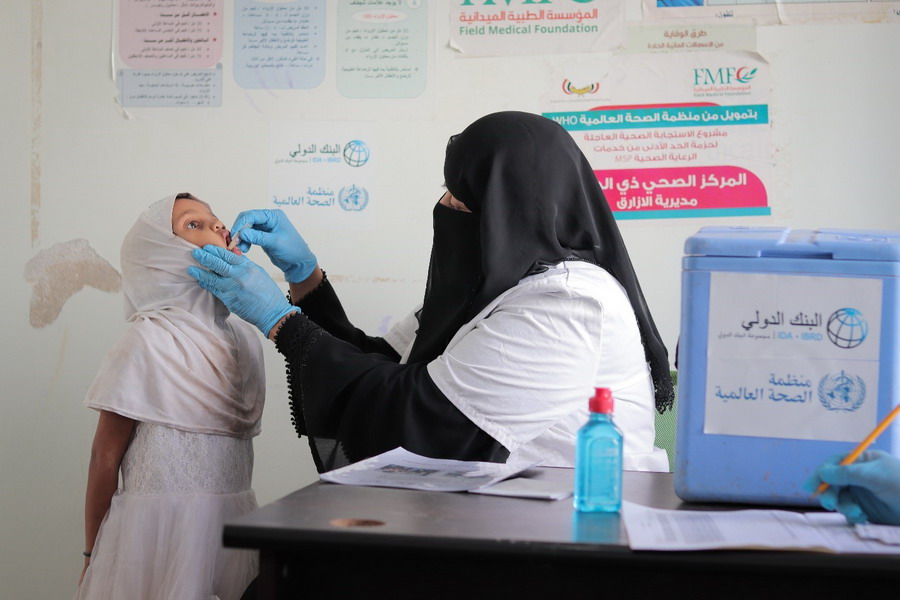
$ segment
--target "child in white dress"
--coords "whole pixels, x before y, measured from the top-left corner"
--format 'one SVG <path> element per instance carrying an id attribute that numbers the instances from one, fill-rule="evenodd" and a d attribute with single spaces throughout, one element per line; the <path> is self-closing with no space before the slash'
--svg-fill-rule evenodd
<path id="1" fill-rule="evenodd" d="M 227 247 L 229 231 L 215 216 L 208 205 L 186 193 L 156 201 L 142 214 L 123 240 L 121 255 L 126 317 L 132 326 L 104 358 L 84 404 L 101 412 L 92 448 L 87 488 L 85 514 L 86 560 L 76 599 L 176 599 L 180 600 L 239 599 L 258 571 L 255 551 L 222 548 L 222 521 L 252 511 L 257 505 L 251 482 L 253 462 L 252 437 L 258 435 L 265 394 L 262 349 L 256 330 L 228 312 L 224 305 L 187 275 L 192 249 L 209 243 Z"/>

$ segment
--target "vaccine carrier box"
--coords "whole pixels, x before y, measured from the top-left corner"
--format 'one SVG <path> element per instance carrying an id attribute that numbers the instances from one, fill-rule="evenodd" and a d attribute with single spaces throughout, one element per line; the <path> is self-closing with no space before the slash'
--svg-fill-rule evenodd
<path id="1" fill-rule="evenodd" d="M 831 455 L 848 455 L 900 400 L 898 309 L 900 305 L 900 232 L 830 229 L 806 230 L 772 227 L 705 227 L 686 241 L 683 261 L 681 325 L 678 353 L 678 406 L 674 491 L 685 501 L 757 503 L 811 506 L 819 504 L 801 485 Z M 886 430 L 870 447 L 900 455 L 900 426 L 900 422 Z"/>

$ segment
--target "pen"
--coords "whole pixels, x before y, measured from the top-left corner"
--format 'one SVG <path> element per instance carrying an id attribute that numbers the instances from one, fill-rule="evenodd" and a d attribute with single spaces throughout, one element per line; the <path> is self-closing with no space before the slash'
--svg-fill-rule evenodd
<path id="1" fill-rule="evenodd" d="M 900 404 L 893 409 L 886 416 L 862 442 L 850 453 L 841 460 L 838 464 L 844 466 L 853 463 L 865 450 L 882 432 L 886 428 L 887 428 L 900 411 Z M 816 490 L 814 495 L 818 495 L 825 491 L 830 485 L 823 481 Z"/>

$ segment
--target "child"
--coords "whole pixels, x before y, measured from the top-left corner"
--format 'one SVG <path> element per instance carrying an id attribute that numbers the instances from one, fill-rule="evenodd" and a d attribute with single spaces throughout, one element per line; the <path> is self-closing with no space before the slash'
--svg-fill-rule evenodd
<path id="1" fill-rule="evenodd" d="M 75 599 L 238 599 L 257 572 L 256 552 L 222 548 L 222 522 L 257 507 L 251 484 L 253 461 L 252 437 L 258 435 L 265 394 L 262 351 L 256 330 L 228 312 L 224 305 L 185 273 L 195 247 L 210 244 L 226 247 L 230 240 L 228 230 L 206 204 L 187 193 L 157 201 L 143 213 L 124 238 L 121 253 L 126 319 L 133 325 L 105 357 L 84 402 L 100 413 L 91 453 L 85 508 L 85 568 Z M 117 491 L 119 469 L 123 483 Z"/>

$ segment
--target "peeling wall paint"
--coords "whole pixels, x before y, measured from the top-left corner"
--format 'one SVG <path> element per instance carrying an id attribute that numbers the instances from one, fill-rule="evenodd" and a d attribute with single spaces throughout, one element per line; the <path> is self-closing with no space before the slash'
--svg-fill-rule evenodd
<path id="1" fill-rule="evenodd" d="M 54 322 L 61 312 L 66 302 L 86 285 L 108 292 L 118 292 L 121 288 L 121 274 L 96 252 L 84 238 L 59 243 L 39 252 L 26 263 L 24 273 L 25 280 L 32 284 L 32 294 L 30 304 L 30 324 L 36 328 L 42 328 Z"/>

